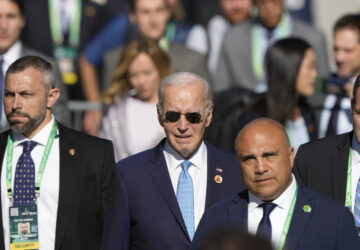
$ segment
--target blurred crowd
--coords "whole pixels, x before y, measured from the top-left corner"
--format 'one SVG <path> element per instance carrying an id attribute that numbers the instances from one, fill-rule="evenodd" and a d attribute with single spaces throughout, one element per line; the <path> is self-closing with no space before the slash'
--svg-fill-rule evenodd
<path id="1" fill-rule="evenodd" d="M 258 117 L 273 118 L 285 126 L 292 144 L 296 149 L 302 144 L 314 139 L 350 131 L 352 127 L 350 100 L 354 79 L 360 72 L 360 24 L 358 12 L 345 14 L 333 26 L 333 41 L 326 41 L 324 34 L 313 25 L 313 7 L 310 0 L 295 1 L 275 0 L 237 0 L 199 1 L 177 0 L 87 0 L 81 1 L 59 0 L 19 0 L 20 5 L 1 9 L 2 15 L 14 15 L 12 19 L 1 18 L 0 42 L 1 66 L 3 73 L 11 63 L 21 56 L 36 53 L 50 59 L 57 67 L 58 86 L 61 90 L 61 98 L 52 110 L 59 121 L 93 135 L 98 135 L 112 140 L 115 146 L 117 160 L 156 145 L 164 135 L 157 121 L 156 104 L 158 100 L 157 88 L 162 78 L 175 71 L 186 71 L 195 73 L 210 81 L 214 100 L 214 118 L 204 137 L 217 146 L 233 152 L 234 138 L 238 131 L 250 121 Z M 73 109 L 69 108 L 69 102 L 81 103 L 82 127 L 75 127 Z M 327 54 L 327 44 L 333 44 L 333 58 Z M 330 72 L 331 59 L 335 61 L 336 71 Z M 5 117 L 1 118 L 2 129 L 7 128 Z"/>

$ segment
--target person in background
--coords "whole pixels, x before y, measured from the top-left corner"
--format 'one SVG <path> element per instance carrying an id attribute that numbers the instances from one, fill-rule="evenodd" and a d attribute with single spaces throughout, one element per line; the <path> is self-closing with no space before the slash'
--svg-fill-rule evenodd
<path id="1" fill-rule="evenodd" d="M 204 54 L 208 54 L 208 60 L 207 65 L 211 79 L 215 79 L 216 70 L 218 66 L 218 60 L 223 39 L 226 32 L 231 26 L 245 21 L 249 19 L 251 15 L 252 4 L 252 0 L 219 0 L 220 8 L 221 6 L 222 13 L 214 16 L 210 19 L 206 28 L 201 25 L 195 25 L 191 30 L 186 41 L 186 46 L 189 48 Z"/>
<path id="2" fill-rule="evenodd" d="M 55 66 L 55 78 L 56 76 L 55 86 L 60 89 L 61 94 L 58 100 L 52 108 L 52 111 L 57 120 L 66 125 L 71 126 L 71 120 L 70 113 L 67 107 L 68 97 L 67 90 L 62 81 L 59 69 L 54 61 L 44 54 L 25 45 L 19 38 L 25 24 L 25 19 L 26 19 L 24 11 L 24 1 L 20 0 L 0 0 L 0 130 L 3 131 L 9 128 L 5 115 L 3 107 L 3 98 L 5 73 L 11 64 L 18 59 L 24 56 L 32 55 L 39 56 L 45 59 Z"/>
<path id="3" fill-rule="evenodd" d="M 266 74 L 264 66 L 266 52 L 269 46 L 280 39 L 291 37 L 301 38 L 309 43 L 315 52 L 317 60 L 316 68 L 320 76 L 328 76 L 330 70 L 326 46 L 326 41 L 324 35 L 310 26 L 296 19 L 291 17 L 285 9 L 284 0 L 254 0 L 254 4 L 257 8 L 258 14 L 256 18 L 247 21 L 233 27 L 225 34 L 219 58 L 218 68 L 216 72 L 216 81 L 214 85 L 214 91 L 218 92 L 229 89 L 234 86 L 238 86 L 257 93 L 263 93 L 267 91 L 268 85 L 265 78 Z"/>
<path id="4" fill-rule="evenodd" d="M 323 103 L 323 111 L 321 114 L 319 126 L 319 137 L 334 135 L 349 132 L 352 130 L 351 104 L 350 102 L 355 79 L 360 73 L 360 16 L 359 12 L 354 14 L 347 14 L 339 18 L 335 24 L 333 30 L 333 57 L 335 61 L 337 69 L 338 71 L 325 79 L 325 87 L 327 94 Z"/>
<path id="5" fill-rule="evenodd" d="M 168 20 L 170 16 L 170 10 L 167 0 L 129 0 L 130 11 L 129 18 L 135 23 L 139 31 L 140 38 L 152 39 L 157 42 L 162 49 L 167 52 L 172 64 L 175 69 L 181 71 L 188 71 L 198 74 L 203 77 L 207 78 L 208 74 L 206 64 L 206 57 L 198 52 L 188 49 L 184 45 L 171 42 L 168 38 L 164 36 Z M 122 46 L 121 45 L 107 51 L 103 58 L 102 65 L 103 80 L 99 81 L 95 67 L 86 59 L 85 55 L 81 57 L 79 62 L 81 74 L 83 78 L 83 87 L 86 98 L 89 102 L 97 103 L 101 100 L 100 90 L 111 82 L 111 78 L 116 66 L 122 52 Z M 85 113 L 83 121 L 83 130 L 88 133 L 93 134 L 97 134 L 101 120 L 102 114 L 101 109 L 89 111 Z M 113 39 L 112 33 L 107 39 Z"/>
<path id="6" fill-rule="evenodd" d="M 314 93 L 315 83 L 317 75 L 315 53 L 308 43 L 301 39 L 295 38 L 287 38 L 278 41 L 271 46 L 268 50 L 265 63 L 267 72 L 268 90 L 266 94 L 261 95 L 257 101 L 248 108 L 239 118 L 238 131 L 255 118 L 264 117 L 272 118 L 285 126 L 287 132 L 292 146 L 297 150 L 300 145 L 311 140 L 317 139 L 317 125 L 314 112 L 305 99 Z"/>
<path id="7" fill-rule="evenodd" d="M 112 84 L 104 91 L 103 96 L 104 103 L 109 106 L 106 116 L 102 119 L 102 128 L 100 129 L 99 136 L 109 139 L 113 142 L 115 151 L 115 159 L 118 161 L 128 156 L 153 147 L 158 144 L 165 134 L 157 119 L 156 104 L 158 101 L 158 94 L 157 90 L 162 79 L 173 72 L 170 61 L 165 52 L 163 52 L 153 40 L 134 40 L 124 47 L 124 51 L 117 66 L 112 78 Z"/>
<path id="8" fill-rule="evenodd" d="M 294 150 L 290 145 L 285 129 L 279 122 L 266 118 L 260 118 L 250 123 L 240 131 L 236 139 L 236 153 L 243 179 L 247 189 L 224 201 L 220 202 L 205 212 L 196 232 L 191 250 L 197 249 L 198 243 L 215 229 L 227 227 L 239 227 L 253 235 L 270 240 L 274 249 L 286 249 L 347 250 L 360 249 L 360 239 L 357 234 L 354 221 L 349 209 L 325 196 L 303 186 L 292 173 Z"/>
<path id="9" fill-rule="evenodd" d="M 79 77 L 77 61 L 79 53 L 84 47 L 105 25 L 109 21 L 116 15 L 125 9 L 125 0 L 23 0 L 24 6 L 24 12 L 26 16 L 26 23 L 22 32 L 21 40 L 27 45 L 55 59 L 58 64 L 61 71 L 63 82 L 67 88 L 70 100 L 75 100 L 83 99 L 83 93 L 80 82 L 83 80 Z"/>
<path id="10" fill-rule="evenodd" d="M 329 136 L 300 146 L 298 153 L 295 158 L 295 162 L 294 173 L 298 180 L 306 186 L 315 190 L 345 205 L 348 209 L 354 213 L 354 217 L 359 234 L 360 232 L 360 194 L 360 103 L 360 74 L 355 80 L 351 102 L 351 112 L 353 124 L 353 130 L 349 132 L 333 136 Z"/>

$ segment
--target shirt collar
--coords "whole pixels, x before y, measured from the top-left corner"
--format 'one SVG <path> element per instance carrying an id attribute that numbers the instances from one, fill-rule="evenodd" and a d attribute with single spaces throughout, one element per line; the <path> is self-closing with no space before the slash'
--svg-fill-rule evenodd
<path id="1" fill-rule="evenodd" d="M 360 161 L 360 145 L 357 141 L 354 135 L 353 134 L 352 141 L 352 164 L 358 164 Z"/>
<path id="2" fill-rule="evenodd" d="M 170 163 L 169 167 L 170 171 L 174 171 L 176 168 L 180 167 L 181 163 L 185 160 L 180 154 L 176 152 L 168 142 L 168 140 L 166 140 L 166 142 L 164 146 L 164 153 Z M 206 148 L 204 141 L 203 140 L 199 147 L 192 156 L 188 159 L 187 160 L 191 162 L 193 166 L 194 166 L 201 170 L 208 166 L 204 166 L 203 159 L 205 159 L 207 151 Z"/>
<path id="3" fill-rule="evenodd" d="M 5 70 L 15 61 L 19 58 L 21 57 L 21 55 L 22 45 L 20 41 L 18 41 L 10 47 L 7 52 L 2 55 L 4 62 Z"/>
<path id="4" fill-rule="evenodd" d="M 49 136 L 54 122 L 54 117 L 52 116 L 51 120 L 30 140 L 37 142 L 36 143 L 40 145 L 45 146 L 47 142 Z M 13 135 L 14 143 L 14 147 L 16 147 L 23 142 L 29 140 L 28 138 L 27 138 L 23 135 L 12 131 Z"/>
<path id="5" fill-rule="evenodd" d="M 285 210 L 289 210 L 294 195 L 296 190 L 296 180 L 293 174 L 292 175 L 292 180 L 290 185 L 289 186 L 279 197 L 272 201 L 272 203 L 276 204 L 277 206 L 278 207 Z M 249 196 L 249 203 L 250 209 L 254 209 L 258 207 L 265 202 L 257 198 L 249 191 L 248 190 Z"/>

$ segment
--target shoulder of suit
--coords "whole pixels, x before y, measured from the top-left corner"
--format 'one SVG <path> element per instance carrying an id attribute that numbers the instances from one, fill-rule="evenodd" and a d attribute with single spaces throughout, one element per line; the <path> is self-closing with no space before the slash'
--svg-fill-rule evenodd
<path id="1" fill-rule="evenodd" d="M 311 149 L 323 147 L 329 148 L 329 146 L 334 146 L 344 141 L 349 140 L 349 143 L 351 143 L 351 138 L 350 140 L 351 134 L 352 133 L 346 133 L 342 134 L 330 136 L 329 136 L 312 141 L 309 142 L 304 144 L 301 146 L 302 148 Z"/>
<path id="2" fill-rule="evenodd" d="M 39 51 L 38 51 L 26 46 L 27 45 L 22 44 L 22 56 L 37 56 L 41 57 L 49 62 L 54 65 L 56 65 L 55 61 L 53 59 Z"/>
<path id="3" fill-rule="evenodd" d="M 181 56 L 179 55 L 186 57 L 193 55 L 191 56 L 205 57 L 204 55 L 196 51 L 189 48 L 188 48 L 182 44 L 171 42 L 170 45 L 168 53 L 169 53 L 170 57 L 173 56 Z"/>
<path id="4" fill-rule="evenodd" d="M 90 145 L 94 143 L 111 143 L 111 141 L 106 139 L 95 136 L 90 135 L 77 130 L 73 129 L 61 124 L 62 123 L 58 123 L 59 135 L 60 138 L 62 135 L 63 134 L 72 138 L 75 140 L 78 140 L 79 142 L 88 143 Z"/>
<path id="5" fill-rule="evenodd" d="M 300 20 L 293 18 L 292 17 L 293 25 L 293 35 L 306 35 L 317 36 L 321 36 L 322 34 L 322 32 L 314 27 Z M 305 33 L 307 34 L 304 34 Z"/>

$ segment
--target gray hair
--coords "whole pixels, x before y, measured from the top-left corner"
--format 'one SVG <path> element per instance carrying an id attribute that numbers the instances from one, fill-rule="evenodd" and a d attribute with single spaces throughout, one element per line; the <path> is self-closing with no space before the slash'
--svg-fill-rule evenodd
<path id="1" fill-rule="evenodd" d="M 160 114 L 162 114 L 163 102 L 164 87 L 167 86 L 185 86 L 193 84 L 202 83 L 205 89 L 204 95 L 206 102 L 206 113 L 208 113 L 210 109 L 210 108 L 213 104 L 212 99 L 212 95 L 211 88 L 208 82 L 203 78 L 196 74 L 188 72 L 178 72 L 172 74 L 168 76 L 162 80 L 158 89 L 158 96 L 159 100 L 157 106 L 158 109 Z"/>
<path id="2" fill-rule="evenodd" d="M 17 60 L 9 66 L 9 67 L 6 73 L 6 77 L 10 74 L 12 74 L 22 72 L 31 67 L 37 69 L 41 74 L 41 80 L 47 91 L 55 87 L 55 83 L 54 70 L 53 66 L 49 62 L 42 58 L 38 56 L 26 56 Z"/>

